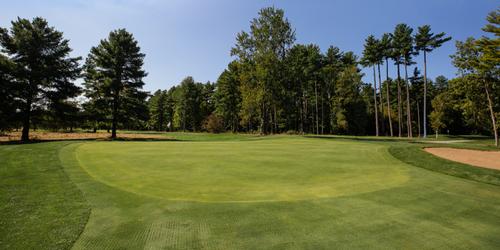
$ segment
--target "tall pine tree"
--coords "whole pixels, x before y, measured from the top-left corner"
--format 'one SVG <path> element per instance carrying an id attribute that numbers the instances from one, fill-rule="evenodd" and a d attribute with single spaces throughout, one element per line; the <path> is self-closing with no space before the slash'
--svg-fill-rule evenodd
<path id="1" fill-rule="evenodd" d="M 102 40 L 98 46 L 92 48 L 86 62 L 85 83 L 87 90 L 87 96 L 90 98 L 97 98 L 105 100 L 111 112 L 111 121 L 112 133 L 111 138 L 116 138 L 116 132 L 119 121 L 123 119 L 126 113 L 128 116 L 141 114 L 145 103 L 144 102 L 147 94 L 141 90 L 144 84 L 143 79 L 147 74 L 142 68 L 145 55 L 141 52 L 137 42 L 134 38 L 132 34 L 123 29 L 119 29 L 111 32 L 107 39 Z M 129 113 L 124 108 L 128 110 L 135 110 L 139 112 Z"/>

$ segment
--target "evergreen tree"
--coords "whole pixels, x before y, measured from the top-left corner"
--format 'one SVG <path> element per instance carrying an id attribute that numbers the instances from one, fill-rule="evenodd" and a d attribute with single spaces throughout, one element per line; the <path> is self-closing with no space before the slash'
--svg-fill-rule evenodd
<path id="1" fill-rule="evenodd" d="M 225 129 L 228 129 L 235 133 L 238 129 L 239 123 L 239 115 L 241 104 L 241 95 L 239 87 L 240 87 L 238 72 L 238 64 L 235 60 L 228 65 L 228 69 L 224 70 L 224 71 L 219 77 L 216 84 L 216 89 L 214 94 L 215 108 L 215 113 L 223 119 Z"/>
<path id="2" fill-rule="evenodd" d="M 424 88 L 423 111 L 423 137 L 426 138 L 427 134 L 427 53 L 431 52 L 435 49 L 439 47 L 444 43 L 452 39 L 450 37 L 446 37 L 444 32 L 437 34 L 432 33 L 430 25 L 426 25 L 418 27 L 418 31 L 415 36 L 416 50 L 419 51 L 423 51 L 424 61 Z"/>
<path id="3" fill-rule="evenodd" d="M 398 87 L 401 81 L 399 65 L 403 63 L 405 70 L 406 101 L 407 128 L 407 136 L 412 138 L 411 114 L 410 107 L 408 74 L 407 71 L 407 66 L 412 64 L 412 54 L 414 54 L 413 39 L 412 35 L 413 29 L 405 24 L 398 24 L 395 29 L 393 36 L 394 59 L 397 65 L 398 75 Z M 402 119 L 401 112 L 401 91 L 399 86 L 398 89 L 398 96 L 400 103 L 398 109 L 400 124 Z M 402 127 L 399 125 L 400 129 L 399 136 L 401 136 L 401 131 Z"/>
<path id="4" fill-rule="evenodd" d="M 119 29 L 111 32 L 108 38 L 101 41 L 99 45 L 92 48 L 86 62 L 85 71 L 85 85 L 88 98 L 103 99 L 111 111 L 111 119 L 112 133 L 111 138 L 116 138 L 116 131 L 119 122 L 125 120 L 125 115 L 128 120 L 134 118 L 141 120 L 145 119 L 143 111 L 146 106 L 145 101 L 147 94 L 141 90 L 144 84 L 142 79 L 147 75 L 142 68 L 145 55 L 141 53 L 138 45 L 132 34 L 123 29 Z"/>
<path id="5" fill-rule="evenodd" d="M 165 127 L 166 123 L 166 109 L 167 95 L 166 91 L 158 90 L 150 97 L 148 101 L 149 117 L 149 122 L 148 122 L 150 127 L 157 131 L 163 131 Z"/>
<path id="6" fill-rule="evenodd" d="M 16 88 L 16 98 L 22 102 L 21 110 L 23 127 L 21 141 L 29 141 L 29 134 L 30 124 L 34 107 L 42 103 L 50 102 L 49 98 L 55 99 L 59 102 L 76 96 L 79 92 L 77 87 L 72 82 L 80 75 L 80 69 L 78 64 L 79 58 L 68 57 L 71 50 L 69 46 L 69 41 L 63 38 L 63 34 L 48 25 L 47 21 L 39 17 L 35 17 L 32 21 L 20 18 L 12 22 L 12 26 L 10 30 L 0 28 L 0 43 L 2 47 L 2 52 L 7 55 L 12 63 L 13 71 L 13 76 Z"/>
<path id="7" fill-rule="evenodd" d="M 16 83 L 14 79 L 13 64 L 8 58 L 0 54 L 0 115 L 0 134 L 10 129 L 16 125 L 15 122 L 17 120 L 16 113 L 16 109 L 20 106 L 16 99 Z"/>
<path id="8" fill-rule="evenodd" d="M 345 67 L 340 74 L 335 86 L 335 94 L 332 103 L 334 117 L 333 122 L 334 133 L 353 134 L 358 135 L 365 134 L 366 120 L 367 114 L 366 109 L 366 105 L 360 94 L 362 84 L 361 79 L 361 75 L 357 67 L 353 65 Z"/>
<path id="9" fill-rule="evenodd" d="M 390 104 L 391 104 L 390 93 L 389 69 L 389 65 L 388 60 L 393 56 L 392 39 L 391 34 L 387 33 L 385 33 L 382 37 L 379 43 L 380 47 L 380 53 L 385 61 L 386 71 L 386 91 L 387 111 L 390 134 L 391 138 L 393 136 L 392 117 L 392 110 Z M 380 76 L 380 71 L 379 73 L 379 78 Z M 380 90 L 382 93 L 382 88 Z"/>
<path id="10" fill-rule="evenodd" d="M 375 66 L 380 63 L 378 55 L 379 45 L 379 41 L 371 34 L 365 41 L 364 49 L 363 53 L 363 57 L 361 60 L 362 65 L 366 67 L 371 65 L 373 68 L 373 80 L 374 78 L 373 87 L 373 103 L 375 123 L 375 132 L 376 136 L 379 136 L 379 128 L 378 111 L 377 96 L 376 92 L 377 92 L 376 70 Z"/>

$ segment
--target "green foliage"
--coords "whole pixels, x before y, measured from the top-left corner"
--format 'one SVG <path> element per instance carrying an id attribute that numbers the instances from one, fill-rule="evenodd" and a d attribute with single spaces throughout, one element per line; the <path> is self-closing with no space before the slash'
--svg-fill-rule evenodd
<path id="1" fill-rule="evenodd" d="M 0 134 L 16 126 L 16 123 L 19 119 L 16 114 L 16 110 L 20 104 L 16 99 L 16 83 L 14 79 L 13 65 L 11 61 L 6 57 L 0 54 L 0 96 L 3 98 L 0 98 Z"/>
<path id="2" fill-rule="evenodd" d="M 54 27 L 50 27 L 45 19 L 37 17 L 31 20 L 19 18 L 13 22 L 10 30 L 0 27 L 0 43 L 3 53 L 9 57 L 2 58 L 3 67 L 5 67 L 5 61 L 9 61 L 11 87 L 12 87 L 16 98 L 22 104 L 21 108 L 23 128 L 22 138 L 23 142 L 29 140 L 29 130 L 32 119 L 32 112 L 38 107 L 47 104 L 53 115 L 60 121 L 68 119 L 68 113 L 74 113 L 75 106 L 66 100 L 77 96 L 80 92 L 80 88 L 74 85 L 72 81 L 79 77 L 80 73 L 78 62 L 81 58 L 75 58 L 69 57 L 70 52 L 69 41 L 63 38 L 63 33 L 58 31 Z"/>
<path id="3" fill-rule="evenodd" d="M 239 114 L 241 107 L 241 99 L 240 84 L 238 72 L 238 62 L 234 61 L 228 65 L 228 69 L 223 72 L 219 77 L 217 81 L 214 96 L 215 113 L 222 118 L 224 129 L 228 129 L 234 132 L 238 131 L 239 123 Z"/>
<path id="4" fill-rule="evenodd" d="M 116 131 L 119 121 L 132 128 L 137 126 L 148 118 L 143 115 L 148 114 L 145 100 L 148 94 L 141 90 L 144 84 L 142 78 L 147 75 L 142 68 L 145 55 L 141 53 L 137 42 L 134 38 L 132 34 L 123 29 L 111 31 L 108 38 L 101 41 L 99 45 L 92 48 L 86 61 L 85 70 L 85 80 L 86 94 L 87 98 L 91 99 L 91 105 L 105 105 L 111 114 L 112 132 L 112 138 L 116 138 Z"/>
<path id="5" fill-rule="evenodd" d="M 445 37 L 445 33 L 443 32 L 436 34 L 432 33 L 430 25 L 424 25 L 419 27 L 418 26 L 418 31 L 414 38 L 415 40 L 415 49 L 418 51 L 431 52 L 435 49 L 440 47 L 446 42 L 451 40 L 451 37 Z"/>
<path id="6" fill-rule="evenodd" d="M 335 86 L 335 95 L 332 106 L 335 117 L 333 121 L 333 128 L 335 132 L 343 134 L 353 134 L 357 135 L 365 133 L 366 119 L 367 115 L 366 108 L 366 104 L 361 97 L 360 92 L 362 82 L 361 81 L 361 77 L 356 66 L 351 66 L 345 68 L 340 74 Z"/>
<path id="7" fill-rule="evenodd" d="M 148 123 L 149 123 L 149 127 L 157 131 L 163 131 L 167 124 L 166 115 L 167 95 L 168 95 L 167 91 L 157 90 L 151 97 L 148 101 L 149 114 L 149 118 Z"/>
<path id="8" fill-rule="evenodd" d="M 231 51 L 231 55 L 237 56 L 240 63 L 245 64 L 241 68 L 241 77 L 242 107 L 240 111 L 242 118 L 242 125 L 258 117 L 259 121 L 258 129 L 262 133 L 268 133 L 277 129 L 277 109 L 282 83 L 283 61 L 289 48 L 295 42 L 295 33 L 287 19 L 284 16 L 284 11 L 273 7 L 260 9 L 259 17 L 252 20 L 250 27 L 250 33 L 240 32 L 237 36 L 237 42 Z"/>

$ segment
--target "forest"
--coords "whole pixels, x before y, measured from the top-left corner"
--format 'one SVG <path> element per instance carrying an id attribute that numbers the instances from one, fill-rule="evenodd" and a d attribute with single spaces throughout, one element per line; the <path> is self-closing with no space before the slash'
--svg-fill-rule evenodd
<path id="1" fill-rule="evenodd" d="M 28 141 L 30 130 L 39 129 L 71 131 L 77 128 L 92 131 L 109 130 L 113 139 L 119 129 L 131 130 L 233 132 L 269 134 L 285 133 L 294 134 L 325 134 L 426 137 L 430 134 L 480 134 L 494 137 L 497 147 L 500 112 L 499 56 L 500 38 L 500 8 L 486 16 L 488 23 L 483 29 L 483 36 L 455 42 L 456 52 L 449 57 L 456 69 L 456 77 L 450 80 L 441 75 L 431 80 L 426 74 L 440 75 L 426 64 L 432 57 L 432 52 L 453 39 L 444 32 L 434 32 L 429 25 L 412 28 L 406 24 L 397 24 L 385 34 L 370 35 L 364 40 L 364 52 L 359 56 L 350 51 L 343 51 L 333 45 L 323 52 L 317 44 L 297 44 L 295 30 L 282 9 L 268 7 L 260 10 L 257 17 L 251 20 L 249 29 L 238 33 L 230 53 L 233 59 L 215 82 L 201 83 L 189 76 L 173 87 L 149 93 L 143 89 L 147 73 L 143 68 L 145 56 L 133 34 L 124 29 L 114 30 L 91 49 L 86 59 L 70 56 L 71 49 L 64 35 L 40 16 L 31 20 L 19 18 L 8 28 L 0 28 L 0 133 L 22 129 L 22 141 Z M 373 81 L 363 82 L 363 66 L 373 71 Z M 416 57 L 423 57 L 423 65 L 416 64 Z"/>

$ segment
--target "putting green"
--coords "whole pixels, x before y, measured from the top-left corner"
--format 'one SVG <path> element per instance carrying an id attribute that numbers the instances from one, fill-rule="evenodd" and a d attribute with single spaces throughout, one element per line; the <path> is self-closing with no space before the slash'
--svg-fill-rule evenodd
<path id="1" fill-rule="evenodd" d="M 81 165 L 93 178 L 110 186 L 133 193 L 165 199 L 213 202 L 239 202 L 304 200 L 358 194 L 396 187 L 408 181 L 407 167 L 390 156 L 385 145 L 345 141 L 302 139 L 236 141 L 214 142 L 100 142 L 83 144 L 76 149 L 76 157 Z"/>

